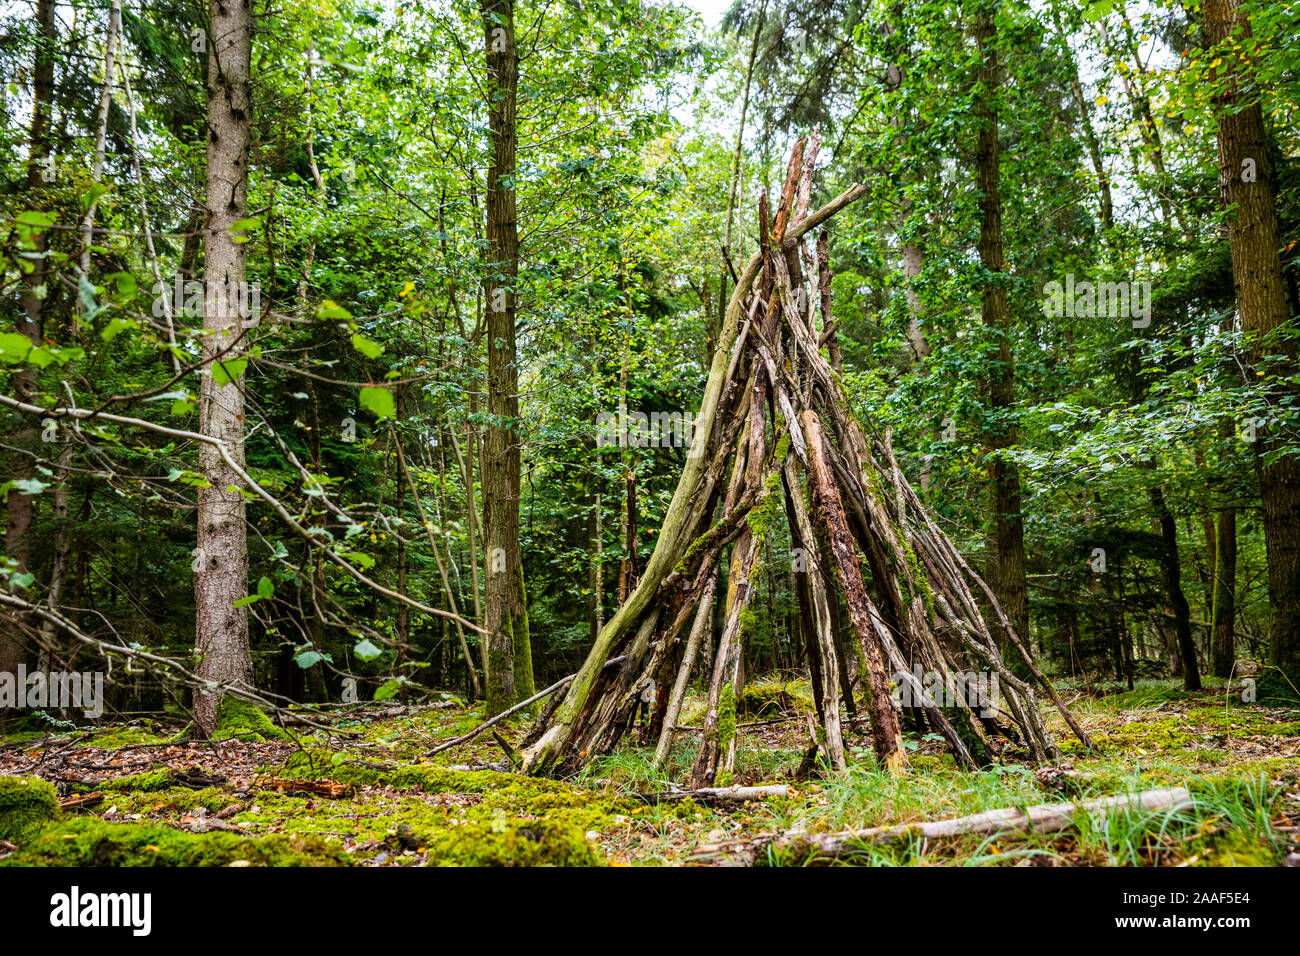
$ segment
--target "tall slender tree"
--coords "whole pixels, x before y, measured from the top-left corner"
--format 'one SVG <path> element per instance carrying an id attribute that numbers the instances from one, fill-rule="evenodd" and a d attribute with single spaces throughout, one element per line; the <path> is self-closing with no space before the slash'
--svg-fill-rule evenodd
<path id="1" fill-rule="evenodd" d="M 978 104 L 976 115 L 978 127 L 975 161 L 980 220 L 978 255 L 986 276 L 982 300 L 982 320 L 990 340 L 985 372 L 989 407 L 984 439 L 988 452 L 986 471 L 989 492 L 990 522 L 987 538 L 987 577 L 1022 641 L 1029 642 L 1029 621 L 1020 474 L 1016 466 L 1002 454 L 1017 442 L 1016 428 L 1009 418 L 1014 402 L 1014 358 L 1011 343 L 1011 320 L 1006 286 L 999 165 L 1000 161 L 998 105 L 1001 71 L 998 48 L 997 0 L 982 0 L 976 12 L 975 34 L 980 60 L 976 76 Z M 1015 660 L 1009 649 L 1003 650 L 1009 660 Z"/>
<path id="2" fill-rule="evenodd" d="M 488 113 L 492 155 L 486 183 L 486 235 L 491 269 L 487 284 L 488 422 L 482 466 L 485 561 L 487 574 L 485 624 L 488 633 L 487 680 L 487 712 L 495 714 L 532 694 L 532 667 L 519 538 L 520 457 L 518 375 L 516 329 L 519 244 L 516 203 L 517 98 L 519 74 L 513 0 L 484 0 L 482 6 L 488 79 Z"/>
<path id="3" fill-rule="evenodd" d="M 212 684 L 252 687 L 253 673 L 249 644 L 247 611 L 235 605 L 247 592 L 248 564 L 244 501 L 236 468 L 243 469 L 245 405 L 242 356 L 246 335 L 233 291 L 246 281 L 246 244 L 235 226 L 247 217 L 251 109 L 251 42 L 253 23 L 251 4 L 211 0 L 207 78 L 206 221 L 204 236 L 204 369 L 200 399 L 200 432 L 223 443 L 221 448 L 205 443 L 200 446 L 199 463 L 207 484 L 198 491 L 198 550 L 195 567 L 197 677 Z M 197 726 L 208 735 L 215 729 L 222 689 L 196 691 L 193 710 Z"/>
<path id="4" fill-rule="evenodd" d="M 36 11 L 37 39 L 33 73 L 33 109 L 28 145 L 28 165 L 24 188 L 28 204 L 39 208 L 46 170 L 51 169 L 51 121 L 58 34 L 54 0 L 39 0 Z M 7 492 L 5 554 L 16 562 L 18 571 L 26 572 L 30 547 L 29 534 L 35 512 L 33 497 L 18 483 L 34 474 L 34 463 L 26 448 L 36 442 L 36 430 L 25 423 L 14 436 L 13 444 L 19 447 L 10 471 L 14 483 Z M 17 323 L 18 332 L 38 346 L 43 335 L 46 270 L 44 256 L 46 241 L 38 232 L 30 261 L 31 270 L 24 278 L 21 295 L 21 317 Z M 7 626 L 0 638 L 0 671 L 13 671 L 27 659 L 27 650 Z M 36 374 L 34 369 L 21 369 L 13 375 L 13 391 L 20 400 L 32 402 L 36 392 Z"/>

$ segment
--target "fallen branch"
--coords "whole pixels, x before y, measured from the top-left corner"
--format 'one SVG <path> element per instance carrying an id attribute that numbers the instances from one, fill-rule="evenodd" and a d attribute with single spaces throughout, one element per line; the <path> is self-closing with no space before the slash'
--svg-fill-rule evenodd
<path id="1" fill-rule="evenodd" d="M 794 788 L 784 784 L 747 787 L 736 786 L 721 788 L 703 788 L 692 790 L 680 790 L 661 793 L 639 793 L 631 795 L 636 799 L 649 804 L 672 803 L 692 799 L 699 803 L 708 805 L 731 802 L 742 802 L 767 799 L 771 797 L 794 796 L 799 792 Z"/>
<path id="2" fill-rule="evenodd" d="M 1079 811 L 1104 818 L 1111 811 L 1131 809 L 1146 812 L 1163 809 L 1176 809 L 1190 805 L 1191 797 L 1188 789 L 1179 787 L 1123 794 L 1080 803 L 1043 804 L 1025 808 L 1004 808 L 952 819 L 872 828 L 867 830 L 812 834 L 798 831 L 787 831 L 753 839 L 700 846 L 692 854 L 692 859 L 732 854 L 751 865 L 769 848 L 778 852 L 794 852 L 799 855 L 833 859 L 849 854 L 867 844 L 883 844 L 902 838 L 937 839 L 965 835 L 987 835 L 1016 831 L 1040 833 L 1056 832 L 1073 826 Z"/>

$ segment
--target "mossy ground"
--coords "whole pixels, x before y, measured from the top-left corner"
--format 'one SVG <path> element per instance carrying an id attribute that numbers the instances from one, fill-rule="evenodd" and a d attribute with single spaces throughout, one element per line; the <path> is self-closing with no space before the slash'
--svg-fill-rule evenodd
<path id="1" fill-rule="evenodd" d="M 181 831 L 165 825 L 112 823 L 87 816 L 50 825 L 37 837 L 24 843 L 19 850 L 0 864 L 16 866 L 92 866 L 115 867 L 266 865 L 279 866 L 342 866 L 351 863 L 339 846 L 318 838 L 275 836 L 259 839 L 223 832 L 198 834 Z"/>
<path id="2" fill-rule="evenodd" d="M 881 865 L 1277 865 L 1296 852 L 1291 829 L 1300 819 L 1300 709 L 1244 704 L 1221 686 L 1186 695 L 1172 682 L 1142 682 L 1135 691 L 1109 694 L 1066 688 L 1073 711 L 1098 744 L 1089 754 L 1063 733 L 1060 718 L 1045 710 L 1065 753 L 1053 767 L 1033 766 L 1009 748 L 985 771 L 960 771 L 935 735 L 908 735 L 910 769 L 898 778 L 876 768 L 865 719 L 845 722 L 851 769 L 840 778 L 820 768 L 810 781 L 791 780 L 807 745 L 805 713 L 813 707 L 807 681 L 754 679 L 736 703 L 730 725 L 739 745 L 735 784 L 791 783 L 794 795 L 728 808 L 708 808 L 689 801 L 653 805 L 634 797 L 685 782 L 698 745 L 697 733 L 682 734 L 663 768 L 652 767 L 653 741 L 633 739 L 565 781 L 537 780 L 486 768 L 503 756 L 489 735 L 428 759 L 422 755 L 436 744 L 476 726 L 482 712 L 453 700 L 383 718 L 338 718 L 333 735 L 313 730 L 291 744 L 247 722 L 224 742 L 169 745 L 173 727 L 120 727 L 76 743 L 5 739 L 0 772 L 15 775 L 34 762 L 72 794 L 99 793 L 98 803 L 47 816 L 55 791 L 40 787 L 38 822 L 13 839 L 0 810 L 0 836 L 18 849 L 0 849 L 0 861 L 12 865 L 505 865 L 652 865 L 688 862 L 698 845 L 799 826 L 814 832 L 937 819 L 1008 806 L 1082 799 L 1157 786 L 1188 786 L 1197 804 L 1173 815 L 1125 818 L 1101 828 L 1084 818 L 1076 829 L 1057 835 L 898 843 L 865 849 L 847 862 Z M 528 726 L 523 716 L 499 728 L 513 746 Z M 92 766 L 80 784 L 68 784 L 79 766 Z M 764 862 L 803 864 L 809 860 L 789 855 Z M 698 716 L 702 702 L 692 698 L 684 712 Z"/>
<path id="3" fill-rule="evenodd" d="M 260 740 L 291 741 L 292 737 L 281 728 L 276 726 L 264 712 L 250 702 L 230 696 L 224 696 L 217 707 L 217 725 L 212 740 L 237 739 L 247 741 Z"/>
<path id="4" fill-rule="evenodd" d="M 40 832 L 51 821 L 59 816 L 58 796 L 53 786 L 45 780 L 33 777 L 0 777 L 0 840 L 12 842 L 24 842 Z"/>

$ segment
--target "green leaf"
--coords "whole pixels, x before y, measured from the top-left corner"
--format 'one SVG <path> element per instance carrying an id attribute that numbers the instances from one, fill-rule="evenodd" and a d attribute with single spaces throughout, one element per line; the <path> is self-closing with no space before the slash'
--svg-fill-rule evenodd
<path id="1" fill-rule="evenodd" d="M 340 556 L 349 560 L 367 570 L 375 565 L 375 559 L 366 554 L 359 552 L 341 552 Z"/>
<path id="2" fill-rule="evenodd" d="M 247 218 L 238 220 L 230 225 L 227 230 L 230 234 L 231 241 L 237 244 L 251 242 L 251 237 L 244 234 L 246 231 L 255 230 L 261 227 L 261 220 L 257 218 Z"/>
<path id="3" fill-rule="evenodd" d="M 359 399 L 361 407 L 381 419 L 386 418 L 396 419 L 396 409 L 394 395 L 388 388 L 380 386 L 366 386 L 361 389 Z"/>
<path id="4" fill-rule="evenodd" d="M 81 201 L 83 210 L 88 209 L 93 204 L 110 191 L 110 187 L 99 183 L 95 183 L 90 186 L 82 196 Z"/>
<path id="5" fill-rule="evenodd" d="M 43 369 L 56 361 L 58 357 L 55 353 L 42 347 L 36 347 L 31 349 L 27 357 L 27 362 L 35 367 Z"/>
<path id="6" fill-rule="evenodd" d="M 363 639 L 355 645 L 353 650 L 355 655 L 363 661 L 370 661 L 380 656 L 384 652 L 367 639 Z"/>
<path id="7" fill-rule="evenodd" d="M 373 699 L 376 701 L 383 701 L 393 698 L 400 690 L 404 682 L 401 678 L 392 678 L 376 690 Z"/>
<path id="8" fill-rule="evenodd" d="M 0 359 L 9 364 L 21 363 L 26 359 L 32 348 L 32 342 L 25 336 L 19 333 L 10 332 L 0 334 Z"/>
<path id="9" fill-rule="evenodd" d="M 1085 19 L 1094 22 L 1102 19 L 1109 15 L 1113 10 L 1113 0 L 1093 0 L 1085 10 L 1084 15 Z"/>
<path id="10" fill-rule="evenodd" d="M 261 576 L 257 585 L 257 594 L 264 599 L 268 599 L 272 597 L 274 592 L 274 586 L 272 581 L 266 576 Z"/>
<path id="11" fill-rule="evenodd" d="M 42 211 L 29 210 L 18 214 L 15 221 L 24 224 L 43 228 L 55 224 L 55 217 Z"/>
<path id="12" fill-rule="evenodd" d="M 46 489 L 49 485 L 36 479 L 15 479 L 9 483 L 12 488 L 25 495 L 35 495 L 39 494 Z"/>
<path id="13" fill-rule="evenodd" d="M 224 386 L 234 381 L 244 374 L 248 364 L 248 359 L 233 359 L 215 362 L 212 367 L 212 377 L 217 386 Z"/>
<path id="14" fill-rule="evenodd" d="M 128 318 L 116 317 L 109 321 L 100 334 L 102 339 L 106 342 L 111 342 L 117 335 L 126 330 L 130 329 L 134 329 L 138 327 L 136 320 Z"/>
<path id="15" fill-rule="evenodd" d="M 78 280 L 78 296 L 82 313 L 82 320 L 87 323 L 92 321 L 105 309 L 96 303 L 96 287 L 84 276 L 80 276 Z"/>
<path id="16" fill-rule="evenodd" d="M 345 320 L 351 318 L 351 313 L 331 300 L 327 300 L 320 305 L 317 311 L 317 317 L 321 319 L 336 319 Z"/>
<path id="17" fill-rule="evenodd" d="M 384 351 L 384 346 L 371 340 L 365 336 L 358 333 L 351 336 L 351 342 L 354 348 L 368 358 L 373 359 L 378 358 Z"/>
<path id="18" fill-rule="evenodd" d="M 295 660 L 299 667 L 305 669 L 309 668 L 323 659 L 324 655 L 317 651 L 311 650 L 298 655 Z"/>
<path id="19" fill-rule="evenodd" d="M 253 594 L 237 600 L 233 604 L 233 608 L 240 608 L 255 603 L 261 599 L 261 595 Z"/>
<path id="20" fill-rule="evenodd" d="M 137 283 L 135 278 L 130 272 L 116 272 L 104 276 L 105 282 L 113 281 L 116 284 L 117 292 L 121 297 L 129 298 L 135 295 L 137 291 Z"/>

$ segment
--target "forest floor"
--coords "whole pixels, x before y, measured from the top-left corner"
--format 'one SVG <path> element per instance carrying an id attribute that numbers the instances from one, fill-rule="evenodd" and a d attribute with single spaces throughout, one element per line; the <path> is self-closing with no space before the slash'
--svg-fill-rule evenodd
<path id="1" fill-rule="evenodd" d="M 209 743 L 170 743 L 176 728 L 149 721 L 123 722 L 90 732 L 10 734 L 0 744 L 0 865 L 598 865 L 728 865 L 738 858 L 716 848 L 779 831 L 846 831 L 1174 786 L 1191 790 L 1190 807 L 1113 813 L 1101 820 L 1078 812 L 1074 826 L 1060 832 L 924 839 L 916 835 L 862 847 L 837 862 L 877 865 L 1300 865 L 1300 710 L 1244 704 L 1221 689 L 1186 694 L 1170 681 L 1142 681 L 1134 691 L 1066 690 L 1066 700 L 1096 746 L 1086 755 L 1053 711 L 1046 711 L 1061 744 L 1062 759 L 1047 766 L 1030 764 L 1009 745 L 992 767 L 976 772 L 958 770 L 935 735 L 908 735 L 909 769 L 897 777 L 876 769 L 865 726 L 850 720 L 846 735 L 852 765 L 846 775 L 793 779 L 807 745 L 808 685 L 768 678 L 748 687 L 742 700 L 737 785 L 786 784 L 786 790 L 768 799 L 708 805 L 689 798 L 648 801 L 641 794 L 667 794 L 687 776 L 695 751 L 694 732 L 684 730 L 663 772 L 652 770 L 653 746 L 632 740 L 565 781 L 539 780 L 505 772 L 504 749 L 489 734 L 429 758 L 425 751 L 478 725 L 482 712 L 455 699 L 421 705 L 371 704 L 334 717 L 331 732 L 301 728 Z M 789 865 L 813 862 L 804 851 L 766 851 L 757 862 Z M 524 717 L 500 726 L 502 740 L 515 745 L 528 727 Z M 698 724 L 704 705 L 689 701 L 682 723 Z"/>

